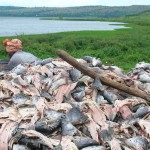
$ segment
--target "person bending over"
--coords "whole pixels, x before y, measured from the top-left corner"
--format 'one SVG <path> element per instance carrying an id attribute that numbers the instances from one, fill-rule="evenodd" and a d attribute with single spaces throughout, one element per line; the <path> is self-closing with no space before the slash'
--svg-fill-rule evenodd
<path id="1" fill-rule="evenodd" d="M 27 52 L 25 52 L 24 53 L 22 44 L 21 40 L 17 39 L 11 39 L 13 40 L 5 39 L 3 42 L 3 46 L 7 47 L 6 48 L 6 52 L 8 53 L 9 57 L 10 58 L 7 66 L 5 67 L 11 68 L 11 69 L 15 67 L 20 64 L 29 63 L 31 63 L 37 60 L 39 60 L 39 58 L 38 58 L 32 54 Z"/>

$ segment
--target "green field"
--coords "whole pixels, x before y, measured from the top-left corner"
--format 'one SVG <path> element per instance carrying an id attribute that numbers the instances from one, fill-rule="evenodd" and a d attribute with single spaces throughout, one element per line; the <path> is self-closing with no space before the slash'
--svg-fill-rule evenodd
<path id="1" fill-rule="evenodd" d="M 135 64 L 141 61 L 150 62 L 150 12 L 146 12 L 136 16 L 131 16 L 119 18 L 107 19 L 109 21 L 117 21 L 128 22 L 127 26 L 132 27 L 127 29 L 120 29 L 112 31 L 89 31 L 69 32 L 52 34 L 30 35 L 23 35 L 15 37 L 21 39 L 23 42 L 24 50 L 32 53 L 40 58 L 57 57 L 55 53 L 56 49 L 61 49 L 65 50 L 72 55 L 77 58 L 79 58 L 83 56 L 88 55 L 100 58 L 104 64 L 115 65 L 121 67 L 127 71 L 136 65 Z M 7 57 L 4 46 L 0 45 L 0 58 L 5 58 Z M 0 42 L 7 37 L 1 37 Z"/>

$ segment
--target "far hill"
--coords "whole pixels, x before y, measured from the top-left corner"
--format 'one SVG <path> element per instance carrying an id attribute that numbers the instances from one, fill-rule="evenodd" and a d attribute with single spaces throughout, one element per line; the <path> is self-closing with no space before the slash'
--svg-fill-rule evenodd
<path id="1" fill-rule="evenodd" d="M 107 6 L 90 6 L 72 7 L 32 7 L 34 8 L 22 7 L 4 6 L 0 6 L 0 16 L 7 16 L 26 17 L 90 17 L 104 18 L 121 17 L 131 15 L 133 15 L 150 10 L 150 5 L 134 5 L 132 6 L 113 6 L 115 7 Z"/>
<path id="2" fill-rule="evenodd" d="M 149 26 L 150 24 L 150 11 L 146 11 L 141 13 L 140 13 L 136 15 L 130 15 L 123 17 L 111 18 L 107 19 L 109 18 L 98 19 L 100 20 L 109 21 L 116 21 L 120 22 L 133 23 L 139 25 L 145 26 Z"/>
<path id="3" fill-rule="evenodd" d="M 131 21 L 129 22 L 136 22 L 136 21 L 141 22 L 141 23 L 145 21 L 145 23 L 150 23 L 150 11 L 146 11 L 146 12 L 139 13 L 138 15 L 133 15 L 126 17 L 126 19 L 130 19 Z M 139 21 L 139 20 L 140 20 L 141 21 Z"/>

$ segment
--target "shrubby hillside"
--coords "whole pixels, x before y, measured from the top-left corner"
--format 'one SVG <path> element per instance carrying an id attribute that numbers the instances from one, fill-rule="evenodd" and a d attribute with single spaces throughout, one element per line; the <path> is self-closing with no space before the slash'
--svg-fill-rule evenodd
<path id="1" fill-rule="evenodd" d="M 132 6 L 117 6 L 113 7 L 107 6 L 91 6 L 73 7 L 65 7 L 61 8 L 57 7 L 36 7 L 32 8 L 22 7 L 4 6 L 0 6 L 0 16 L 9 16 L 28 17 L 92 17 L 105 18 L 120 17 L 124 16 L 133 15 L 146 11 L 150 10 L 150 5 L 134 5 Z"/>

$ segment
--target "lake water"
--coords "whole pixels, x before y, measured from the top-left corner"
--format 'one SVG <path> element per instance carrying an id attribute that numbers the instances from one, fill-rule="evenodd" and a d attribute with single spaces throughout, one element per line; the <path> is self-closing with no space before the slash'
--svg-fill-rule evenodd
<path id="1" fill-rule="evenodd" d="M 116 22 L 109 22 L 91 21 L 72 21 L 46 20 L 40 20 L 39 18 L 27 17 L 0 17 L 0 36 L 8 36 L 24 34 L 26 35 L 33 34 L 55 33 L 59 32 L 74 31 L 93 30 L 113 30 L 123 28 L 127 28 L 123 26 L 123 23 L 119 23 L 120 25 L 116 25 L 114 24 L 119 24 Z M 114 25 L 112 25 L 113 23 Z"/>

